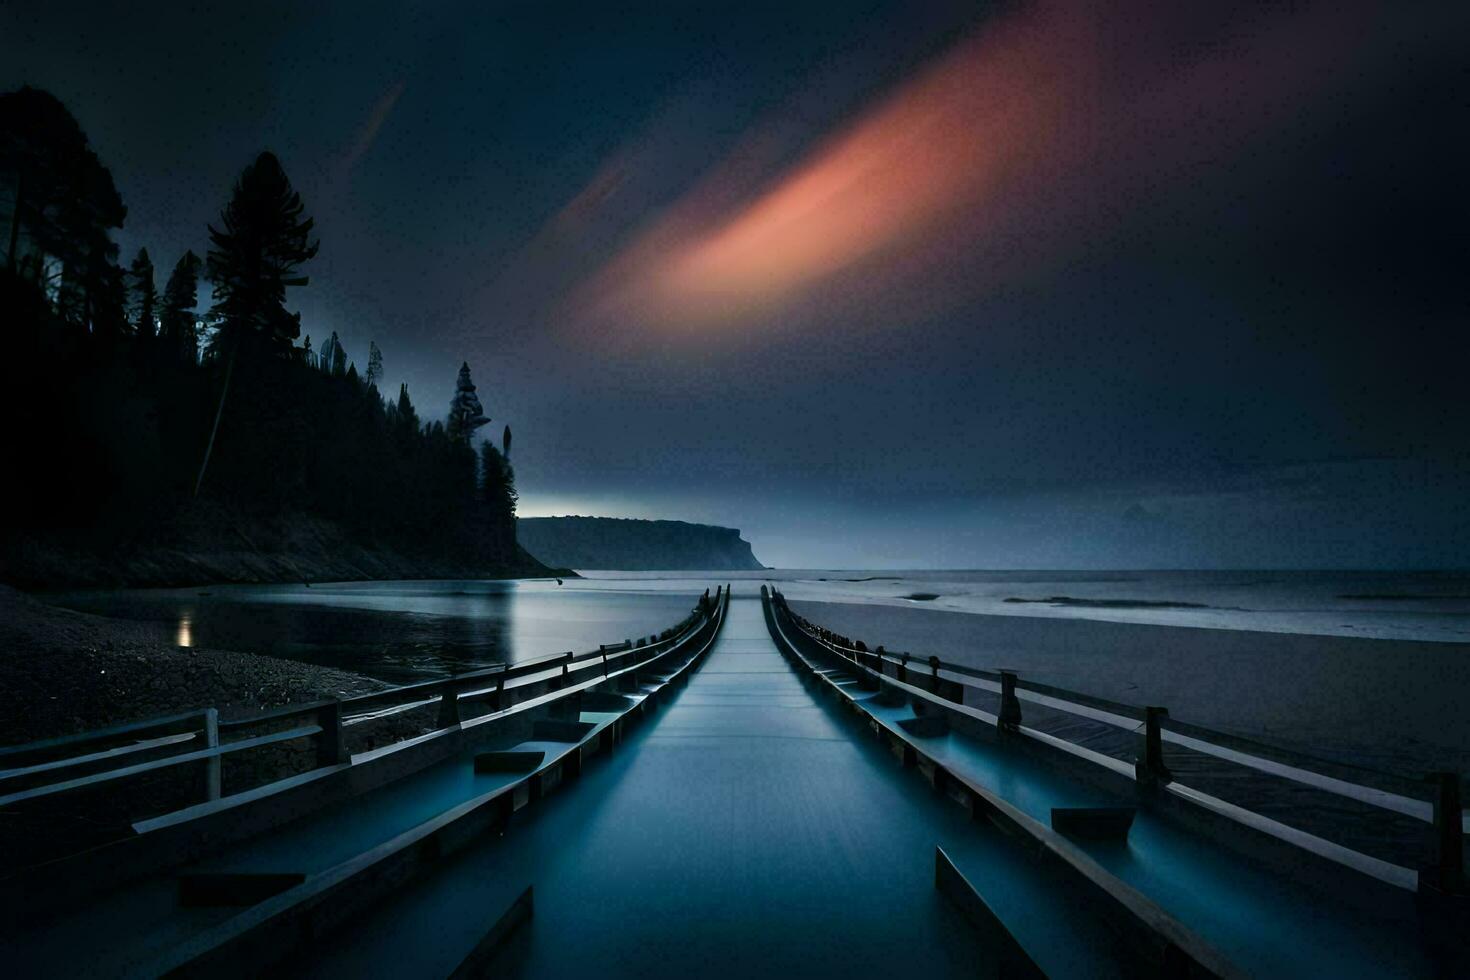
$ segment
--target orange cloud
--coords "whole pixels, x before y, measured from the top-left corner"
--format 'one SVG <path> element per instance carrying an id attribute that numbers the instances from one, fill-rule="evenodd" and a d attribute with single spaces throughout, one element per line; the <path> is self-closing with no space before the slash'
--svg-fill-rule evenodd
<path id="1" fill-rule="evenodd" d="M 350 148 L 343 159 L 342 168 L 344 173 L 350 172 L 371 148 L 384 124 L 404 91 L 405 82 L 400 80 L 391 86 L 376 102 Z"/>
<path id="2" fill-rule="evenodd" d="M 1097 9 L 1085 4 L 1047 3 L 1007 14 L 956 44 L 780 174 L 764 172 L 760 133 L 750 134 L 729 158 L 628 240 L 598 272 L 573 291 L 565 312 L 577 322 L 674 328 L 757 323 L 810 312 L 866 319 L 951 306 L 1051 262 L 1164 186 L 1205 173 L 1262 127 L 1290 125 L 1293 111 L 1347 63 L 1366 21 L 1331 5 L 1238 18 L 1223 39 L 1176 35 L 1188 18 L 1170 23 L 1170 7 L 1137 1 Z M 596 199 L 604 174 L 581 195 Z"/>

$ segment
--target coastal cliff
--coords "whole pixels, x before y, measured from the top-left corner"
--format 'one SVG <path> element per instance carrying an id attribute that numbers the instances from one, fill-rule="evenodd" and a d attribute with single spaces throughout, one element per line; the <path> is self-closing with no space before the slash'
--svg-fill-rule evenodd
<path id="1" fill-rule="evenodd" d="M 569 516 L 565 517 L 523 518 L 518 520 L 517 539 L 529 554 L 550 566 L 589 569 L 646 570 L 758 570 L 764 567 L 754 556 L 750 544 L 741 538 L 739 529 L 675 521 Z"/>

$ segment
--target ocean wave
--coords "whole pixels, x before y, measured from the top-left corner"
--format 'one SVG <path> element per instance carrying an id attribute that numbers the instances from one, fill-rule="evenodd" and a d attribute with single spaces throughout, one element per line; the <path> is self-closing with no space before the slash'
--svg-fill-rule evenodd
<path id="1" fill-rule="evenodd" d="M 1119 609 L 1202 609 L 1217 608 L 1207 604 L 1191 602 L 1168 600 L 1082 598 L 1066 596 L 1052 596 L 1043 598 L 1006 597 L 1004 603 L 1027 604 L 1044 604 L 1069 607 Z"/>

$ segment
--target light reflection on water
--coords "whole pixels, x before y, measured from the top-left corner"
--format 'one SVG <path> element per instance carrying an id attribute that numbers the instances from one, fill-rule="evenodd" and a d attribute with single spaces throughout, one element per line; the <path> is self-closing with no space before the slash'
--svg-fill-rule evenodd
<path id="1" fill-rule="evenodd" d="M 77 592 L 51 597 L 51 601 L 70 608 L 154 624 L 160 643 L 261 653 L 356 671 L 396 683 L 504 662 L 517 662 L 569 650 L 580 651 L 660 631 L 683 619 L 704 587 L 650 594 L 631 590 L 562 588 L 553 581 L 416 581 L 316 585 L 218 586 L 200 588 Z"/>

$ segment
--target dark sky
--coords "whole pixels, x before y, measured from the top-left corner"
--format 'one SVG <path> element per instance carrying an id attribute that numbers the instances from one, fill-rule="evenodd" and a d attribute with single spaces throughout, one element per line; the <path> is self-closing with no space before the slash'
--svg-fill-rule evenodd
<path id="1" fill-rule="evenodd" d="M 389 385 L 405 380 L 423 415 L 443 415 L 460 360 L 469 360 L 490 416 L 513 427 L 523 512 L 672 517 L 740 526 L 767 564 L 817 567 L 1465 567 L 1470 553 L 1470 306 L 1466 297 L 1470 4 L 988 4 L 875 2 L 610 5 L 460 3 L 42 4 L 0 4 L 0 88 L 30 83 L 54 91 L 77 115 L 129 205 L 123 257 L 146 244 L 163 276 L 185 247 L 199 251 L 237 173 L 262 148 L 277 152 L 318 223 L 322 249 L 291 301 L 316 345 L 335 329 L 361 367 L 369 339 L 384 349 Z"/>

